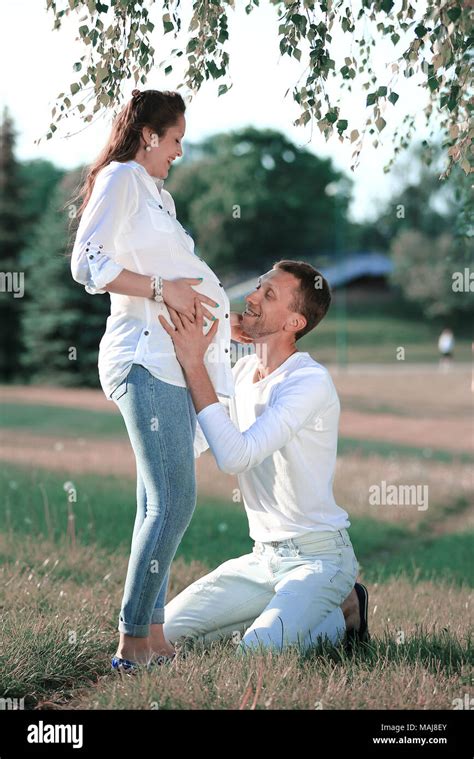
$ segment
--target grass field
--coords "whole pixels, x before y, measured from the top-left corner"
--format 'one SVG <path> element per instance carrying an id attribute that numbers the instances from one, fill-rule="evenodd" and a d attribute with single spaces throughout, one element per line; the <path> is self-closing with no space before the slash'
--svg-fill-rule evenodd
<path id="1" fill-rule="evenodd" d="M 334 375 L 343 409 L 335 492 L 337 501 L 351 513 L 351 537 L 361 566 L 361 579 L 369 585 L 371 644 L 360 648 L 349 659 L 341 648 L 318 649 L 303 657 L 292 651 L 279 656 L 257 656 L 238 662 L 231 643 L 194 651 L 172 668 L 122 682 L 109 673 L 109 660 L 116 647 L 116 628 L 134 516 L 134 463 L 122 421 L 115 408 L 96 391 L 3 388 L 0 399 L 3 431 L 0 443 L 2 504 L 0 519 L 1 622 L 0 627 L 0 695 L 25 699 L 26 708 L 85 709 L 196 709 L 452 709 L 453 700 L 472 692 L 472 590 L 474 583 L 472 552 L 474 528 L 472 493 L 472 449 L 465 429 L 471 410 L 470 370 L 462 368 L 446 376 L 435 371 L 401 373 L 398 369 Z M 226 559 L 251 550 L 242 504 L 234 502 L 237 480 L 218 471 L 208 452 L 197 461 L 199 504 L 172 568 L 170 597 Z M 383 480 L 392 483 L 422 483 L 428 487 L 430 505 L 424 511 L 413 506 L 372 506 L 368 499 L 368 487 Z M 67 502 L 71 483 L 77 493 L 75 503 Z"/>
<path id="2" fill-rule="evenodd" d="M 245 708 L 308 709 L 363 708 L 394 709 L 451 708 L 452 701 L 471 689 L 472 651 L 468 628 L 466 591 L 451 584 L 393 579 L 372 587 L 371 626 L 374 641 L 349 658 L 339 649 L 327 649 L 301 657 L 291 651 L 279 657 L 257 656 L 246 662 L 237 662 L 231 644 L 216 645 L 206 651 L 195 651 L 172 670 L 143 674 L 127 682 L 118 681 L 108 671 L 108 654 L 112 654 L 116 636 L 115 623 L 127 559 L 126 554 L 107 552 L 95 546 L 86 547 L 19 537 L 1 541 L 3 601 L 2 644 L 1 692 L 12 697 L 25 697 L 26 708 L 236 709 L 240 707 L 250 687 L 251 695 Z M 175 562 L 170 593 L 174 594 L 208 569 L 204 563 L 184 562 L 182 558 Z"/>
<path id="3" fill-rule="evenodd" d="M 3 534 L 48 539 L 54 546 L 68 530 L 74 529 L 74 538 L 78 545 L 89 547 L 96 546 L 107 551 L 118 551 L 127 556 L 134 516 L 134 480 L 94 475 L 82 476 L 71 483 L 77 488 L 77 503 L 68 503 L 64 485 L 71 481 L 66 473 L 40 471 L 26 472 L 20 467 L 4 466 L 1 480 L 2 492 L 6 494 L 6 508 L 1 512 L 0 530 Z M 438 581 L 449 580 L 458 585 L 474 586 L 474 564 L 471 559 L 473 533 L 439 534 L 439 524 L 455 514 L 460 521 L 470 508 L 465 494 L 447 508 L 433 504 L 430 517 L 414 523 L 398 519 L 382 520 L 362 511 L 352 519 L 351 536 L 366 579 L 371 582 L 383 581 L 403 573 L 407 576 Z M 243 509 L 240 505 L 201 495 L 198 500 L 198 509 L 176 555 L 188 561 L 197 560 L 211 569 L 230 557 L 249 552 L 252 546 Z"/>

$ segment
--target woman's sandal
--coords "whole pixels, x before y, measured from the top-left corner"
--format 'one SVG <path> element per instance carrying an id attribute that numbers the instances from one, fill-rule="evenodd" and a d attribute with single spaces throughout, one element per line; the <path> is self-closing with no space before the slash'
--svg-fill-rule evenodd
<path id="1" fill-rule="evenodd" d="M 147 662 L 140 663 L 114 656 L 111 661 L 111 667 L 112 671 L 130 675 L 138 673 L 140 671 L 153 669 L 155 666 L 159 666 L 171 664 L 176 659 L 176 653 L 170 656 L 164 655 L 155 655 Z"/>

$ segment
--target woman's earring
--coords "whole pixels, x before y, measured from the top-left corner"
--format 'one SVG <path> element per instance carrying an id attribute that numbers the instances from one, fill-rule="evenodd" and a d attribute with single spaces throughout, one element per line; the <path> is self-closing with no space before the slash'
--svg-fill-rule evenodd
<path id="1" fill-rule="evenodd" d="M 145 146 L 145 150 L 146 152 L 150 152 L 152 148 L 150 147 L 152 146 L 149 145 Z"/>

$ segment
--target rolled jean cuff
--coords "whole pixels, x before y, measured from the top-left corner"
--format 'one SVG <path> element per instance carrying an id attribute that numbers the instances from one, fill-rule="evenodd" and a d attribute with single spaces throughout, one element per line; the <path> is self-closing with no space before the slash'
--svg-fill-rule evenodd
<path id="1" fill-rule="evenodd" d="M 150 624 L 143 625 L 139 625 L 126 623 L 120 620 L 117 628 L 119 632 L 129 636 L 138 637 L 148 637 L 150 633 Z"/>
<path id="2" fill-rule="evenodd" d="M 151 624 L 164 624 L 165 619 L 164 614 L 164 608 L 155 608 L 152 613 Z"/>

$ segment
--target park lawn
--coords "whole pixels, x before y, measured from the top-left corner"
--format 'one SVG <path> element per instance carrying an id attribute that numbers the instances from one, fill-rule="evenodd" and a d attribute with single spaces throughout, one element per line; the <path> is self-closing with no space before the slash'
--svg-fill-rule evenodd
<path id="1" fill-rule="evenodd" d="M 416 583 L 402 575 L 369 585 L 371 643 L 358 647 L 351 657 L 340 647 L 324 646 L 303 655 L 294 649 L 276 657 L 269 654 L 238 660 L 231 642 L 214 644 L 206 650 L 195 648 L 174 667 L 123 679 L 110 672 L 110 657 L 115 651 L 117 636 L 116 628 L 127 561 L 127 554 L 77 542 L 74 547 L 64 535 L 56 541 L 18 533 L 0 534 L 0 558 L 2 618 L 0 624 L 0 688 L 4 698 L 24 698 L 25 709 L 239 709 L 452 709 L 454 702 L 469 690 L 473 659 L 472 637 L 467 610 L 467 587 L 447 580 L 427 581 L 417 577 Z M 186 562 L 181 557 L 173 563 L 170 585 L 170 598 L 206 572 L 207 566 L 198 561 Z"/>
<path id="2" fill-rule="evenodd" d="M 391 441 L 351 438 L 341 436 L 338 440 L 338 455 L 349 455 L 356 454 L 367 457 L 376 455 L 386 458 L 390 458 L 395 457 L 416 460 L 434 461 L 452 463 L 470 463 L 474 461 L 474 455 L 467 453 L 450 451 L 441 449 L 425 448 L 397 443 Z"/>
<path id="3" fill-rule="evenodd" d="M 3 466 L 1 483 L 4 501 L 0 517 L 0 532 L 28 537 L 40 536 L 57 543 L 67 533 L 80 544 L 127 555 L 135 516 L 135 484 L 133 480 L 111 476 L 81 475 L 67 485 L 68 490 L 75 487 L 75 502 L 69 503 L 65 485 L 69 478 L 60 473 L 41 470 L 30 471 L 18 466 Z M 432 535 L 425 523 L 412 527 L 406 524 L 394 524 L 367 516 L 352 516 L 350 533 L 365 578 L 371 581 L 393 577 L 403 573 L 412 578 L 449 580 L 459 584 L 474 585 L 474 567 L 470 557 L 470 533 L 455 535 Z M 252 546 L 243 506 L 200 495 L 194 517 L 176 553 L 187 562 L 198 561 L 210 570 L 229 558 L 249 552 Z"/>
<path id="4" fill-rule="evenodd" d="M 7 402 L 9 403 L 0 403 L 0 429 L 14 429 L 38 434 L 60 436 L 68 438 L 95 437 L 115 438 L 120 437 L 126 437 L 125 425 L 120 414 L 63 406 Z"/>
<path id="5" fill-rule="evenodd" d="M 4 698 L 25 698 L 25 708 L 84 709 L 406 709 L 450 709 L 470 685 L 473 655 L 468 599 L 474 581 L 471 555 L 472 535 L 468 531 L 433 535 L 426 525 L 395 524 L 364 515 L 353 518 L 350 533 L 360 563 L 362 580 L 369 585 L 371 644 L 359 647 L 351 658 L 339 647 L 326 646 L 305 654 L 290 650 L 279 657 L 260 655 L 237 661 L 232 643 L 217 643 L 207 650 L 192 649 L 177 667 L 138 675 L 123 682 L 109 671 L 109 662 L 117 641 L 116 625 L 127 565 L 135 505 L 135 485 L 131 478 L 79 474 L 74 481 L 78 500 L 69 504 L 65 490 L 66 474 L 5 464 L 0 483 L 4 495 L 0 515 L 0 607 L 0 689 Z M 172 564 L 169 598 L 225 560 L 252 550 L 242 505 L 201 496 L 194 516 Z M 437 525 L 445 517 L 438 512 Z"/>
<path id="6" fill-rule="evenodd" d="M 372 642 L 349 659 L 340 648 L 324 648 L 303 657 L 293 650 L 276 659 L 265 655 L 237 663 L 231 644 L 219 644 L 204 652 L 191 652 L 178 668 L 143 674 L 122 684 L 109 673 L 109 660 L 116 644 L 116 623 L 127 565 L 135 508 L 134 478 L 54 472 L 3 463 L 0 484 L 4 495 L 0 512 L 0 559 L 2 620 L 0 624 L 0 687 L 5 698 L 25 698 L 25 708 L 86 709 L 233 709 L 448 709 L 469 689 L 473 658 L 468 596 L 473 585 L 472 533 L 465 528 L 468 505 L 465 489 L 466 467 L 472 456 L 384 441 L 343 438 L 339 442 L 341 476 L 335 479 L 341 503 L 352 504 L 350 533 L 360 564 L 361 578 L 369 587 Z M 226 559 L 252 550 L 242 505 L 200 494 L 194 517 L 179 548 L 171 571 L 169 598 Z M 60 438 L 120 439 L 128 440 L 119 414 L 50 406 L 10 404 L 2 418 L 5 427 Z M 419 481 L 420 471 L 431 489 L 429 511 L 395 512 L 366 507 L 367 484 L 389 476 L 396 481 Z M 72 480 L 78 500 L 68 504 L 65 483 Z"/>

